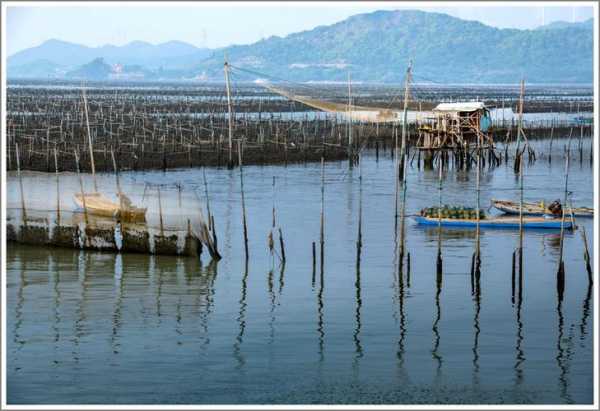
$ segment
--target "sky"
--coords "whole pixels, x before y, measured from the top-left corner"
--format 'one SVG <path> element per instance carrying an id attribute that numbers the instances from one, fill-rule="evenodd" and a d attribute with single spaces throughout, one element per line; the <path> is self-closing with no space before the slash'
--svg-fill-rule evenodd
<path id="1" fill-rule="evenodd" d="M 501 28 L 531 29 L 557 20 L 570 21 L 582 21 L 594 16 L 591 4 L 576 3 L 572 6 L 561 3 L 543 3 L 520 6 L 513 2 L 505 6 L 500 6 L 496 3 L 465 4 L 441 7 L 436 5 L 425 6 L 421 3 L 389 2 L 282 3 L 263 3 L 245 4 L 220 2 L 212 3 L 160 3 L 130 4 L 115 6 L 115 2 L 103 3 L 59 3 L 55 5 L 25 3 L 27 6 L 3 2 L 6 7 L 6 51 L 9 56 L 21 50 L 39 45 L 49 39 L 57 39 L 95 47 L 107 44 L 120 45 L 139 40 L 155 44 L 173 40 L 183 41 L 199 47 L 217 48 L 235 44 L 249 44 L 272 35 L 283 36 L 288 34 L 338 22 L 352 15 L 380 10 L 415 9 L 445 13 L 467 20 L 477 20 L 485 24 Z"/>

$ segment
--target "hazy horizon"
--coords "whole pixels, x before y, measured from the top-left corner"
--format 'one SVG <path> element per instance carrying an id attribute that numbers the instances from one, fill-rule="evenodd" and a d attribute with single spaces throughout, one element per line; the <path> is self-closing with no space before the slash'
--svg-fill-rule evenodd
<path id="1" fill-rule="evenodd" d="M 465 20 L 474 20 L 493 27 L 506 28 L 531 29 L 557 21 L 580 22 L 593 17 L 593 6 L 567 6 L 550 4 L 537 6 L 502 6 L 481 4 L 465 6 L 442 7 L 420 6 L 416 3 L 391 2 L 387 3 L 343 2 L 337 3 L 257 3 L 251 4 L 229 3 L 152 4 L 113 6 L 85 5 L 67 6 L 22 6 L 15 3 L 6 5 L 6 48 L 8 57 L 27 48 L 35 47 L 50 39 L 54 39 L 94 47 L 100 47 L 107 44 L 120 46 L 136 41 L 158 44 L 177 40 L 197 47 L 215 49 L 235 45 L 251 44 L 271 36 L 284 37 L 293 33 L 312 29 L 318 26 L 334 24 L 353 15 L 373 12 L 379 10 L 401 10 L 412 9 L 430 12 L 444 13 Z"/>

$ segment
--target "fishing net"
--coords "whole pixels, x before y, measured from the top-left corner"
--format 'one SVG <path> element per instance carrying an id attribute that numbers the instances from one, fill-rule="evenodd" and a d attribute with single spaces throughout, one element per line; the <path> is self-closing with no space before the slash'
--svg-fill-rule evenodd
<path id="1" fill-rule="evenodd" d="M 126 249 L 131 246 L 133 251 L 172 254 L 194 254 L 201 243 L 211 247 L 214 239 L 211 221 L 203 210 L 205 203 L 195 191 L 186 189 L 178 184 L 163 184 L 140 181 L 133 175 L 101 173 L 94 175 L 68 172 L 58 173 L 23 171 L 7 173 L 7 228 L 9 239 L 20 241 L 53 245 L 71 245 L 75 247 L 103 249 Z"/>

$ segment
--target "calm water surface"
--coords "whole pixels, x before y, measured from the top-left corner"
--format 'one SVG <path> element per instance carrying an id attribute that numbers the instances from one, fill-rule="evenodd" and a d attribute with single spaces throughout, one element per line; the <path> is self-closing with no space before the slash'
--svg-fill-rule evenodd
<path id="1" fill-rule="evenodd" d="M 566 291 L 563 304 L 558 306 L 555 275 L 559 250 L 558 231 L 526 231 L 524 239 L 524 271 L 522 301 L 511 302 L 511 255 L 519 240 L 517 231 L 482 230 L 481 298 L 471 295 L 470 262 L 476 240 L 473 231 L 442 231 L 443 275 L 440 283 L 436 282 L 437 229 L 425 229 L 407 221 L 407 248 L 411 255 L 411 275 L 399 283 L 395 261 L 393 163 L 386 152 L 377 161 L 371 151 L 362 157 L 363 248 L 359 272 L 356 267 L 356 242 L 359 205 L 359 169 L 348 170 L 347 162 L 325 164 L 325 269 L 313 271 L 311 243 L 319 241 L 320 173 L 319 164 L 244 167 L 251 258 L 246 270 L 244 262 L 239 170 L 206 170 L 223 260 L 213 265 L 205 253 L 201 259 L 126 254 L 120 255 L 64 249 L 36 248 L 9 243 L 7 250 L 7 390 L 9 404 L 256 403 L 593 403 L 593 300 L 584 265 L 581 231 L 565 234 Z M 564 161 L 559 157 L 564 141 L 555 142 L 556 153 L 551 165 L 543 158 L 525 170 L 525 200 L 562 198 Z M 438 201 L 437 172 L 410 169 L 407 210 L 411 214 Z M 482 203 L 486 208 L 491 198 L 518 199 L 518 183 L 509 165 L 482 173 Z M 475 205 L 475 173 L 444 172 L 443 203 Z M 148 181 L 157 183 L 180 182 L 189 190 L 203 191 L 200 169 L 121 175 L 125 183 Z M 592 205 L 593 185 L 587 146 L 582 164 L 573 159 L 569 184 L 575 205 Z M 271 227 L 272 178 L 276 176 L 277 223 L 282 227 L 288 263 L 283 268 L 268 254 L 267 237 Z M 586 229 L 592 253 L 593 220 L 579 221 Z"/>

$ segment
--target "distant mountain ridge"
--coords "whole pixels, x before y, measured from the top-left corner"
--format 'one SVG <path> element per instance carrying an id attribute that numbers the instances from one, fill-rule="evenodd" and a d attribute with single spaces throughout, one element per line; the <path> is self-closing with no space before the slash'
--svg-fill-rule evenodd
<path id="1" fill-rule="evenodd" d="M 178 41 L 171 41 L 155 45 L 141 41 L 135 41 L 122 46 L 106 45 L 99 47 L 90 47 L 54 39 L 50 39 L 39 46 L 20 51 L 8 57 L 8 66 L 13 68 L 30 65 L 38 61 L 43 60 L 62 67 L 75 67 L 89 62 L 98 58 L 102 58 L 109 64 L 145 65 L 148 69 L 169 68 L 180 68 L 197 64 L 212 53 L 210 49 L 196 47 L 190 44 Z"/>
<path id="2" fill-rule="evenodd" d="M 592 29 L 593 27 L 593 19 L 591 18 L 581 22 L 575 22 L 557 21 L 544 25 L 538 27 L 534 30 L 564 29 L 565 28 L 577 28 L 586 27 Z"/>
<path id="3" fill-rule="evenodd" d="M 86 71 L 78 71 L 77 67 L 102 57 L 105 64 L 136 67 L 135 72 L 147 79 L 199 79 L 222 80 L 224 54 L 233 66 L 293 81 L 344 81 L 350 71 L 353 80 L 371 82 L 398 82 L 402 80 L 409 59 L 413 60 L 416 80 L 462 83 L 514 83 L 523 77 L 530 83 L 591 83 L 593 79 L 593 20 L 577 23 L 556 22 L 533 30 L 500 29 L 477 22 L 464 20 L 444 14 L 410 10 L 380 11 L 352 16 L 340 22 L 280 37 L 273 36 L 249 45 L 232 46 L 217 50 L 200 49 L 183 42 L 171 42 L 155 45 L 137 41 L 120 47 L 110 45 L 94 48 L 53 40 L 15 54 L 8 59 L 8 77 L 28 77 L 27 71 L 39 75 L 40 70 L 36 62 L 43 62 L 58 77 L 68 78 L 74 75 L 85 75 Z M 251 80 L 261 76 L 256 75 L 243 78 Z"/>

